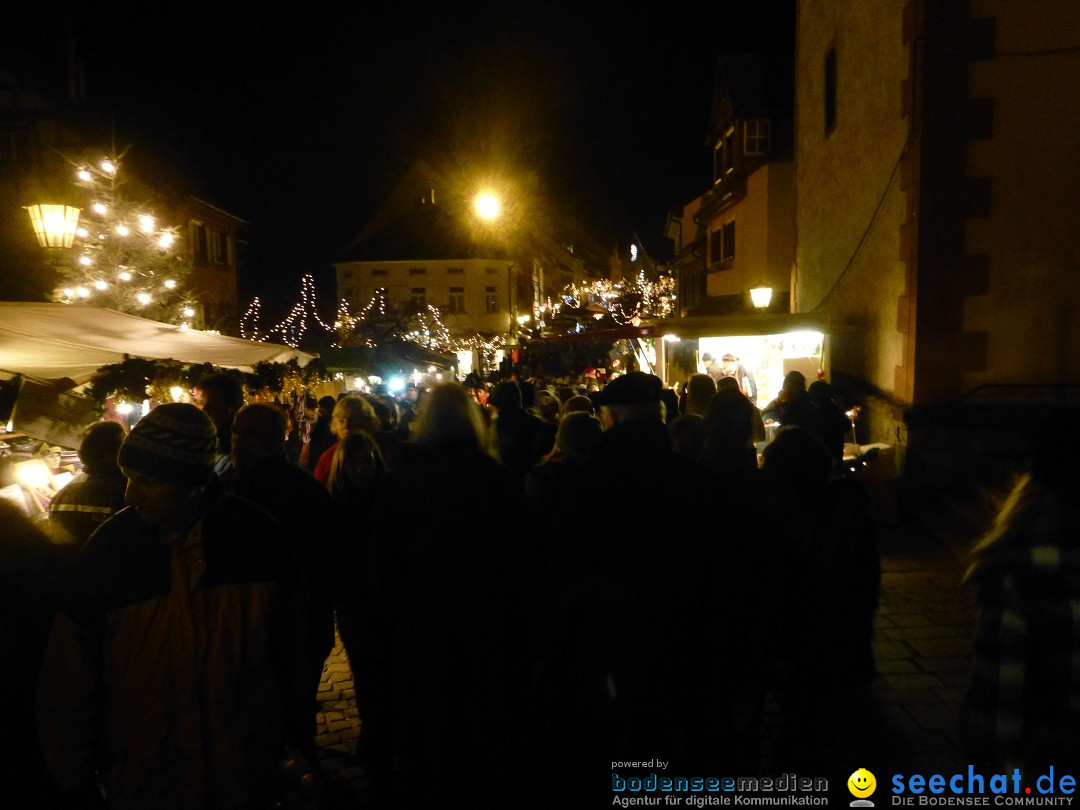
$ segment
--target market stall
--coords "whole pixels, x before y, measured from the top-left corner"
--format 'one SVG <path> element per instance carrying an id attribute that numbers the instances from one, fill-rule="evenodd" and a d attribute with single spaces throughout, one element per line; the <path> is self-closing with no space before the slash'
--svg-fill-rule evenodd
<path id="1" fill-rule="evenodd" d="M 85 393 L 92 379 L 104 368 L 131 363 L 131 358 L 165 361 L 179 367 L 186 364 L 252 372 L 268 364 L 290 363 L 292 367 L 305 367 L 313 356 L 286 346 L 256 342 L 178 327 L 109 310 L 73 305 L 0 302 L 0 429 L 0 496 L 20 507 L 27 515 L 38 516 L 46 511 L 52 496 L 80 470 L 76 449 L 83 429 L 100 417 L 101 405 Z M 140 396 L 138 406 L 147 407 Z"/>

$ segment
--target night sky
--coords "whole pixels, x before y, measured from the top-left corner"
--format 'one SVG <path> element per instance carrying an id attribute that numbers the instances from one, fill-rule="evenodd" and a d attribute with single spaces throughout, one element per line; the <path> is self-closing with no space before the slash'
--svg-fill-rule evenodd
<path id="1" fill-rule="evenodd" d="M 362 9 L 315 15 L 326 6 L 313 3 L 310 14 L 170 6 L 169 18 L 78 12 L 71 25 L 85 70 L 88 104 L 113 115 L 118 146 L 132 145 L 134 159 L 155 163 L 156 170 L 180 174 L 189 190 L 250 222 L 241 278 L 241 310 L 255 293 L 267 298 L 270 312 L 298 299 L 300 275 L 313 271 L 327 296 L 333 288 L 328 264 L 345 247 L 407 168 L 418 156 L 465 171 L 490 171 L 532 178 L 531 187 L 548 209 L 586 224 L 598 241 L 613 248 L 638 234 L 650 252 L 666 259 L 672 246 L 661 234 L 666 216 L 710 184 L 710 152 L 705 143 L 716 59 L 721 52 L 793 49 L 794 0 L 759 0 L 753 3 L 653 5 L 647 10 L 613 4 L 542 5 L 404 4 L 396 11 Z M 30 20 L 3 33 L 1 44 L 55 83 L 65 34 Z"/>

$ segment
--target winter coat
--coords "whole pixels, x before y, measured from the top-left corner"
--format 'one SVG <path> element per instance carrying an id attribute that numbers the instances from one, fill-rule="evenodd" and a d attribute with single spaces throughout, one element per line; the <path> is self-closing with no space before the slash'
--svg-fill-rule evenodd
<path id="1" fill-rule="evenodd" d="M 79 556 L 73 594 L 55 620 L 38 689 L 38 714 L 41 742 L 50 770 L 62 789 L 77 790 L 98 781 L 105 786 L 110 808 L 250 807 L 269 800 L 280 764 L 285 730 L 297 724 L 305 681 L 295 667 L 304 643 L 296 578 L 282 551 L 280 529 L 270 516 L 249 501 L 214 491 L 203 514 L 186 535 L 168 543 L 133 509 L 124 509 L 95 532 Z"/>

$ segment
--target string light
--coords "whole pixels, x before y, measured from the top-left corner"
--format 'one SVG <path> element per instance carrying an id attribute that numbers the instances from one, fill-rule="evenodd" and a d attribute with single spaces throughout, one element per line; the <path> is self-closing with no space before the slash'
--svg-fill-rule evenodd
<path id="1" fill-rule="evenodd" d="M 312 274 L 306 274 L 301 281 L 301 300 L 293 306 L 286 318 L 260 338 L 259 318 L 261 311 L 261 302 L 256 296 L 240 321 L 241 337 L 257 341 L 270 341 L 276 334 L 281 336 L 281 342 L 294 348 L 298 347 L 307 330 L 309 318 L 313 319 L 318 326 L 327 333 L 334 334 L 335 328 L 322 320 L 318 314 L 314 278 Z"/>
<path id="2" fill-rule="evenodd" d="M 674 312 L 676 299 L 674 278 L 669 275 L 660 275 L 656 281 L 649 281 L 642 269 L 633 281 L 598 280 L 581 286 L 570 284 L 564 290 L 561 301 L 550 308 L 557 315 L 562 308 L 589 309 L 598 321 L 608 314 L 619 325 L 635 324 L 647 319 L 664 319 Z"/>

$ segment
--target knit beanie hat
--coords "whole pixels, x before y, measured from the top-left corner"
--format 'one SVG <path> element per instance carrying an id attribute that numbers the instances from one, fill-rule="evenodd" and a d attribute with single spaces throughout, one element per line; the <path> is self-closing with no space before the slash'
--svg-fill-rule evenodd
<path id="1" fill-rule="evenodd" d="M 198 486 L 206 483 L 212 471 L 216 446 L 216 431 L 209 417 L 196 406 L 185 403 L 167 403 L 156 407 L 133 427 L 120 449 L 118 460 L 121 467 L 155 478 L 185 485 Z"/>

